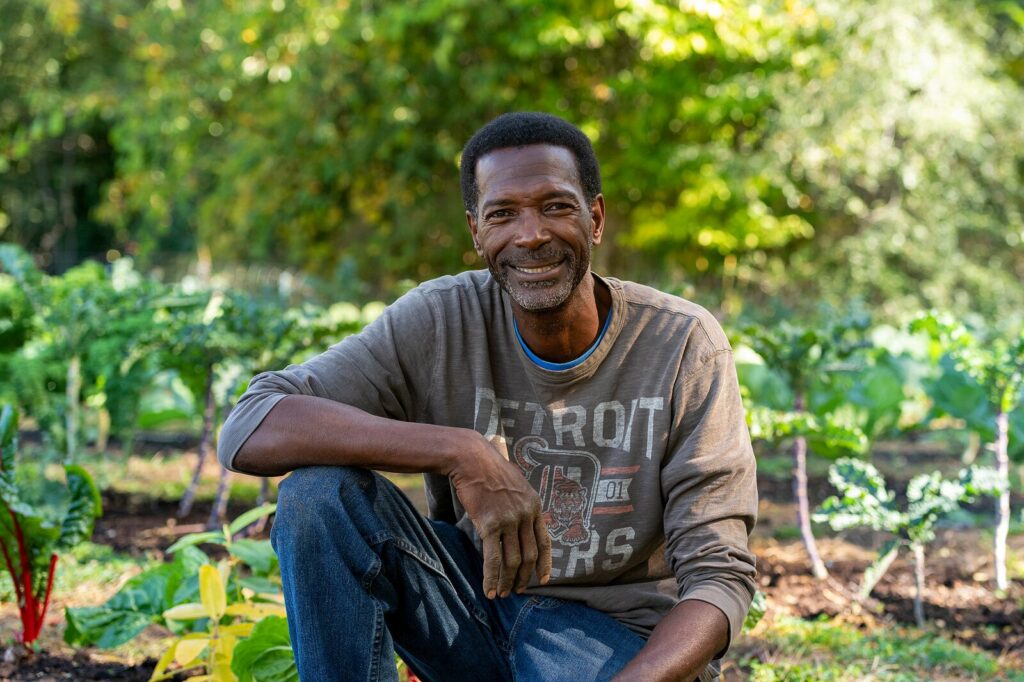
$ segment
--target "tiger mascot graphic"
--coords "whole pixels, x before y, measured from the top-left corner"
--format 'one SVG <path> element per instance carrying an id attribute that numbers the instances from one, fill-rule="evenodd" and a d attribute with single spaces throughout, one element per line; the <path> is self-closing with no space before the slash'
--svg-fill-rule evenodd
<path id="1" fill-rule="evenodd" d="M 560 539 L 563 544 L 576 545 L 585 542 L 589 537 L 589 532 L 584 523 L 584 514 L 588 497 L 587 491 L 580 483 L 564 476 L 560 469 L 555 469 L 553 485 L 550 494 L 548 510 L 543 514 L 544 521 L 552 537 Z"/>
<path id="2" fill-rule="evenodd" d="M 536 436 L 527 436 L 518 440 L 513 450 L 514 459 L 541 498 L 544 522 L 551 538 L 566 546 L 574 546 L 587 543 L 591 540 L 590 517 L 600 475 L 600 462 L 591 454 L 583 451 L 549 448 L 545 440 Z"/>

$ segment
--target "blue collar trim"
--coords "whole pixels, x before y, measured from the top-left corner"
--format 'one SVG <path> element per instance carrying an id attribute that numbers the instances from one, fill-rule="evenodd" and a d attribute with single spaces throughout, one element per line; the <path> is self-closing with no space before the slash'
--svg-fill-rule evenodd
<path id="1" fill-rule="evenodd" d="M 609 327 L 613 311 L 609 309 L 605 322 L 597 338 L 591 346 L 580 356 L 573 360 L 561 363 L 555 363 L 544 360 L 535 354 L 527 345 L 524 341 L 519 331 L 518 326 L 513 317 L 513 323 L 516 336 L 524 352 L 533 363 L 544 369 L 556 371 L 561 371 L 570 369 L 577 366 L 583 362 L 593 353 L 600 343 Z"/>

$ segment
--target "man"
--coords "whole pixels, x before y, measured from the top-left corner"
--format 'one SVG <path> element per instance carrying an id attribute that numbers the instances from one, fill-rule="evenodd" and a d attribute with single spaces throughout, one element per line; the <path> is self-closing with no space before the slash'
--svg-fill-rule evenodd
<path id="1" fill-rule="evenodd" d="M 489 268 L 426 282 L 391 305 L 376 322 L 304 364 L 255 377 L 222 431 L 219 453 L 225 467 L 261 475 L 293 474 L 282 483 L 272 538 L 280 559 L 292 642 L 302 680 L 394 680 L 394 650 L 425 680 L 685 680 L 714 677 L 714 664 L 738 632 L 753 594 L 754 563 L 746 542 L 756 514 L 755 470 L 728 341 L 711 314 L 693 304 L 636 284 L 596 276 L 590 270 L 591 249 L 602 240 L 606 213 L 598 166 L 587 136 L 565 121 L 546 114 L 520 113 L 501 116 L 477 132 L 464 149 L 460 171 L 467 219 L 474 246 Z M 424 473 L 430 520 L 424 519 L 392 484 L 371 470 Z"/>

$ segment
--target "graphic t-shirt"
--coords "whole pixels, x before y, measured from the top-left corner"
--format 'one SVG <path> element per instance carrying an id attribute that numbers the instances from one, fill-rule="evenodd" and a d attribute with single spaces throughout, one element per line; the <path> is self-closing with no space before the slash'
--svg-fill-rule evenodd
<path id="1" fill-rule="evenodd" d="M 290 394 L 307 394 L 343 402 L 375 415 L 402 420 L 475 429 L 517 466 L 540 496 L 552 547 L 552 577 L 548 585 L 530 585 L 527 593 L 578 600 L 607 613 L 645 636 L 680 599 L 700 599 L 719 607 L 729 618 L 732 637 L 738 634 L 754 592 L 754 558 L 746 545 L 757 511 L 755 468 L 729 344 L 716 319 L 700 306 L 634 283 L 602 278 L 612 296 L 611 321 L 593 353 L 567 370 L 544 369 L 528 358 L 517 339 L 509 299 L 485 270 L 427 281 L 395 302 L 373 323 L 305 363 L 255 376 L 225 425 L 218 445 L 221 462 L 230 469 L 235 454 L 280 398 Z M 429 474 L 424 477 L 430 516 L 457 525 L 480 547 L 479 540 L 447 477 Z"/>

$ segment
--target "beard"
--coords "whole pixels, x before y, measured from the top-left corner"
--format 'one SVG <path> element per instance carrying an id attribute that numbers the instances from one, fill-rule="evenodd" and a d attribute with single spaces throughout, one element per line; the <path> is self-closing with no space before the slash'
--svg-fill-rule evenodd
<path id="1" fill-rule="evenodd" d="M 550 311 L 559 308 L 567 302 L 589 271 L 592 239 L 588 232 L 587 247 L 579 256 L 567 247 L 560 247 L 550 243 L 535 251 L 523 250 L 519 253 L 505 254 L 499 255 L 495 262 L 488 261 L 488 268 L 494 278 L 505 292 L 524 310 L 532 312 Z M 556 279 L 533 282 L 513 281 L 510 277 L 510 271 L 517 267 L 535 267 L 541 263 L 561 262 L 565 269 L 563 275 Z"/>

